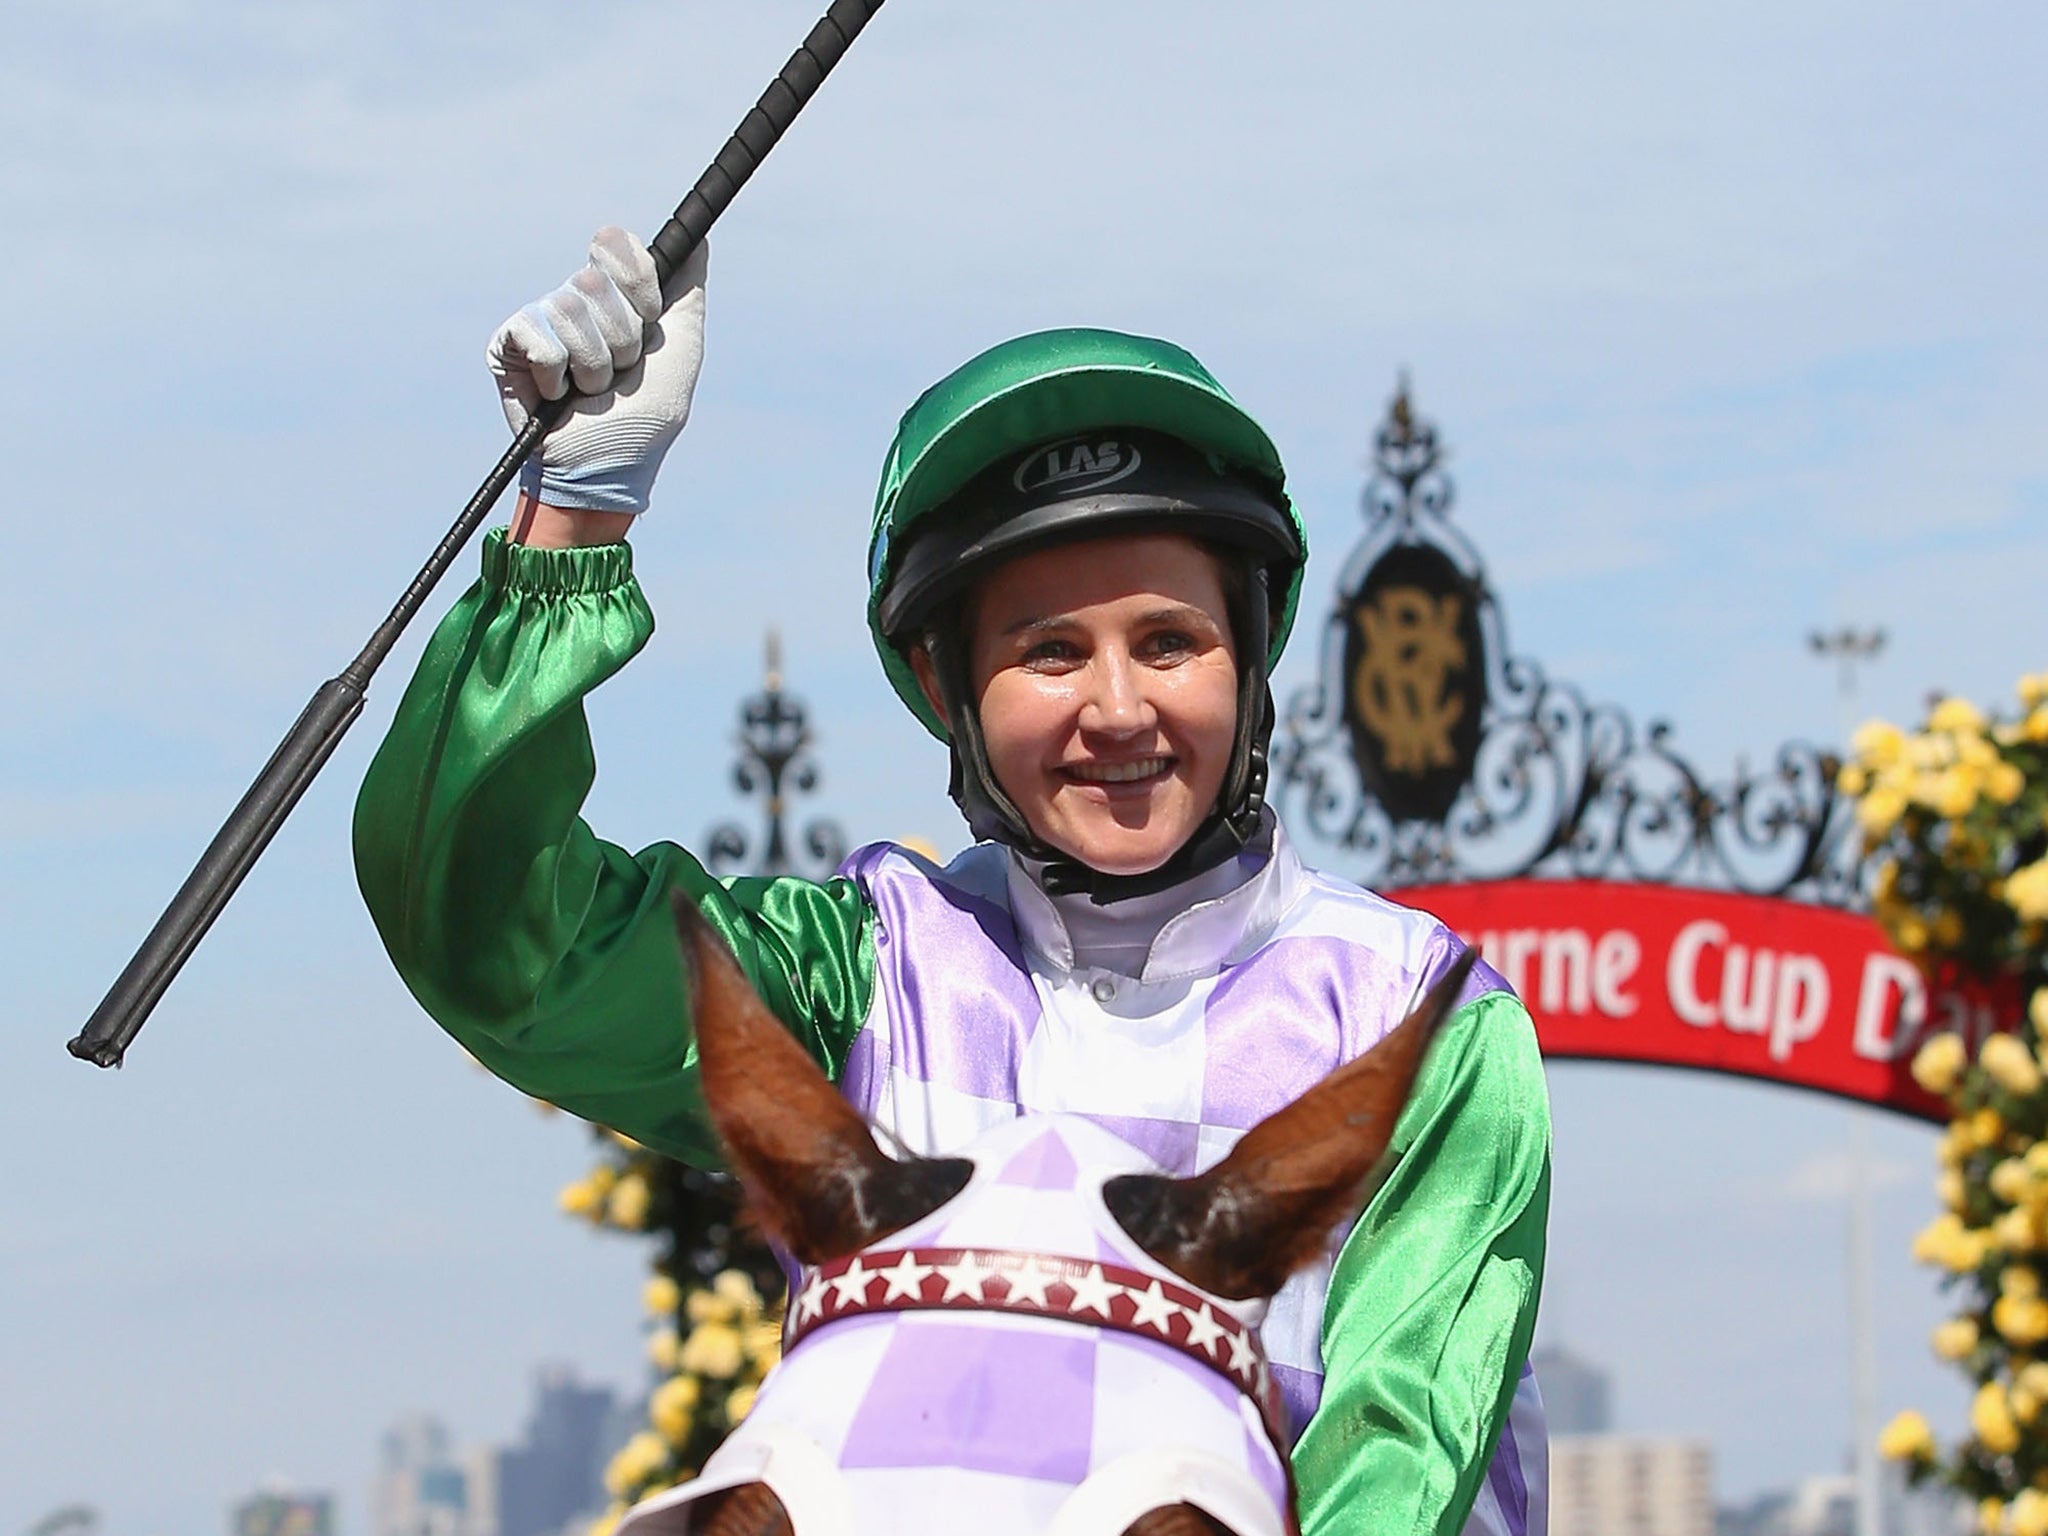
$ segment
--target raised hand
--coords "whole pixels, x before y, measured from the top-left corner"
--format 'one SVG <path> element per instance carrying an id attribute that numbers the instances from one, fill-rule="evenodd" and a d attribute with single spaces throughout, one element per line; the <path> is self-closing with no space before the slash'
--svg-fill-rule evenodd
<path id="1" fill-rule="evenodd" d="M 568 414 L 546 437 L 521 477 L 524 498 L 560 510 L 630 516 L 646 510 L 662 460 L 686 421 L 702 359 L 707 247 L 700 247 L 675 275 L 665 297 L 658 287 L 653 259 L 636 236 L 610 225 L 594 235 L 587 264 L 552 292 L 516 312 L 493 333 L 486 355 L 508 421 L 516 433 L 543 399 L 558 399 L 573 386 L 579 395 Z"/>

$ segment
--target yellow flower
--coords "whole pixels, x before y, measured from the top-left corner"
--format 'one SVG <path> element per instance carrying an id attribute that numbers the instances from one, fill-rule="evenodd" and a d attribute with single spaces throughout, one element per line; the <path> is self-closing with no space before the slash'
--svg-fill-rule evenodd
<path id="1" fill-rule="evenodd" d="M 1964 923 L 1960 913 L 1951 908 L 1945 908 L 1937 914 L 1932 933 L 1934 943 L 1945 950 L 1953 950 L 1960 944 L 1965 934 Z"/>
<path id="2" fill-rule="evenodd" d="M 1978 770 L 1959 764 L 1946 769 L 1929 783 L 1927 799 L 1930 807 L 1947 819 L 1961 819 L 1973 809 L 1979 797 L 1983 774 Z"/>
<path id="3" fill-rule="evenodd" d="M 1941 699 L 1930 714 L 1927 724 L 1930 730 L 1951 733 L 1981 733 L 1986 725 L 1986 718 L 1970 701 L 1954 696 Z"/>
<path id="4" fill-rule="evenodd" d="M 2003 1140 L 2006 1130 L 2005 1123 L 1996 1110 L 1986 1106 L 1975 1111 L 1968 1119 L 1969 1134 L 1978 1148 L 1994 1148 Z"/>
<path id="5" fill-rule="evenodd" d="M 1961 1166 L 1975 1149 L 1964 1127 L 1952 1121 L 1944 1130 L 1937 1143 L 1937 1160 L 1939 1165 L 1945 1168 Z"/>
<path id="6" fill-rule="evenodd" d="M 2048 1340 L 2048 1302 L 2038 1297 L 2028 1298 L 2002 1296 L 1993 1303 L 1991 1314 L 1994 1328 L 2008 1343 L 2025 1348 Z"/>
<path id="7" fill-rule="evenodd" d="M 743 1346 L 749 1361 L 765 1373 L 766 1369 L 773 1366 L 781 1357 L 781 1325 L 773 1320 L 765 1320 L 748 1325 L 743 1334 Z"/>
<path id="8" fill-rule="evenodd" d="M 2048 741 L 2048 703 L 2033 708 L 2022 723 L 2021 730 L 2025 739 L 2036 743 Z"/>
<path id="9" fill-rule="evenodd" d="M 1907 1410 L 1897 1415 L 1883 1431 L 1879 1440 L 1879 1453 L 1889 1460 L 1932 1460 L 1937 1451 L 1929 1422 L 1918 1412 Z"/>
<path id="10" fill-rule="evenodd" d="M 1869 839 L 1876 840 L 1889 832 L 1903 814 L 1907 803 L 1904 795 L 1895 787 L 1889 784 L 1880 783 L 1869 790 L 1857 803 L 1856 815 L 1859 825 Z"/>
<path id="11" fill-rule="evenodd" d="M 1994 1381 L 1983 1384 L 1973 1401 L 1970 1413 L 1972 1427 L 1983 1446 L 1996 1455 L 2008 1455 L 2018 1447 L 2019 1433 L 2005 1390 L 2001 1384 Z"/>
<path id="12" fill-rule="evenodd" d="M 2013 1390 L 2009 1395 L 2013 1404 L 2013 1417 L 2024 1423 L 2034 1423 L 2034 1419 L 2038 1419 L 2042 1410 L 2042 1401 L 2018 1382 L 2013 1382 Z"/>
<path id="13" fill-rule="evenodd" d="M 2015 1377 L 2015 1388 L 2022 1388 L 2041 1401 L 2048 1402 L 2048 1363 L 2034 1361 L 2020 1367 Z"/>
<path id="14" fill-rule="evenodd" d="M 1943 1360 L 1958 1361 L 1967 1357 L 1977 1349 L 1979 1341 L 1979 1328 L 1974 1318 L 1966 1316 L 1953 1319 L 1940 1325 L 1932 1333 L 1932 1343 L 1935 1354 Z"/>
<path id="15" fill-rule="evenodd" d="M 2038 1271 L 2031 1266 L 2020 1264 L 2006 1266 L 2000 1273 L 1999 1284 L 2001 1293 L 2006 1296 L 2024 1299 L 2041 1297 L 2041 1283 Z"/>
<path id="16" fill-rule="evenodd" d="M 1967 1052 L 1959 1036 L 1951 1031 L 1931 1036 L 1921 1047 L 1911 1064 L 1911 1073 L 1917 1083 L 1929 1093 L 1945 1096 L 1953 1091 L 1967 1062 Z"/>
<path id="17" fill-rule="evenodd" d="M 2031 1425 L 2039 1415 L 2044 1400 L 2026 1384 L 2016 1378 L 2009 1392 L 2009 1396 L 2014 1415 L 2023 1424 Z"/>
<path id="18" fill-rule="evenodd" d="M 565 1186 L 558 1196 L 558 1206 L 564 1213 L 595 1221 L 601 1217 L 605 1199 L 592 1180 L 583 1180 Z"/>
<path id="19" fill-rule="evenodd" d="M 613 1536 L 621 1516 L 608 1511 L 606 1514 L 593 1521 L 586 1529 L 585 1536 Z"/>
<path id="20" fill-rule="evenodd" d="M 1985 1536 L 2001 1536 L 2004 1507 L 2003 1501 L 1996 1497 L 1986 1497 L 1979 1502 L 1977 1509 L 1977 1528 Z"/>
<path id="21" fill-rule="evenodd" d="M 1986 1229 L 1960 1228 L 1942 1262 L 1955 1273 L 1973 1272 L 1983 1265 L 1992 1247 L 1994 1234 Z M 2025 1212 L 2013 1212 L 2008 1215 L 2025 1216 Z"/>
<path id="22" fill-rule="evenodd" d="M 2027 1488 L 2020 1491 L 2011 1504 L 2009 1516 L 2011 1536 L 2048 1536 L 2048 1496 L 2034 1488 Z"/>
<path id="23" fill-rule="evenodd" d="M 1960 1214 L 1965 1210 L 1967 1196 L 1967 1185 L 1961 1170 L 1953 1167 L 1943 1169 L 1938 1176 L 1936 1185 L 1937 1195 L 1945 1209 Z M 1997 1193 L 1997 1169 L 1993 1169 L 1992 1181 L 1993 1193 Z"/>
<path id="24" fill-rule="evenodd" d="M 2017 690 L 2022 703 L 2030 707 L 2048 700 L 2048 670 L 2038 674 L 2023 675 L 2019 680 Z"/>
<path id="25" fill-rule="evenodd" d="M 1852 747 L 1861 759 L 1873 767 L 1882 767 L 1896 761 L 1904 751 L 1905 739 L 1903 732 L 1896 726 L 1884 721 L 1871 720 L 1856 730 L 1852 737 Z"/>
<path id="26" fill-rule="evenodd" d="M 1994 1197 L 2006 1204 L 2016 1206 L 2024 1203 L 2036 1184 L 2035 1174 L 2023 1158 L 2006 1158 L 1994 1166 L 1987 1179 L 1987 1184 Z M 1962 1202 L 1957 1200 L 1951 1208 L 1962 1210 Z M 1948 1186 L 1943 1183 L 1940 1187 L 1945 1195 Z M 1959 1170 L 1948 1170 L 1956 1174 L 1960 1183 Z"/>
<path id="27" fill-rule="evenodd" d="M 719 1273 L 713 1280 L 713 1290 L 745 1314 L 760 1315 L 763 1303 L 759 1292 L 750 1276 L 740 1270 L 728 1269 Z"/>
<path id="28" fill-rule="evenodd" d="M 644 1483 L 659 1472 L 669 1459 L 668 1446 L 660 1436 L 647 1429 L 636 1433 L 614 1457 L 604 1473 L 605 1486 L 615 1497 L 623 1499 L 634 1493 Z"/>
<path id="29" fill-rule="evenodd" d="M 2014 871 L 2004 884 L 2004 900 L 2022 920 L 2048 919 L 2048 857 Z"/>
<path id="30" fill-rule="evenodd" d="M 1893 937 L 1899 949 L 1909 955 L 1918 954 L 1926 949 L 1930 936 L 1930 932 L 1924 920 L 1915 913 L 1908 911 L 1895 919 L 1891 926 Z"/>
<path id="31" fill-rule="evenodd" d="M 657 1273 L 649 1279 L 643 1291 L 643 1305 L 646 1312 L 655 1317 L 673 1317 L 680 1303 L 681 1291 L 676 1281 L 666 1274 Z"/>
<path id="32" fill-rule="evenodd" d="M 2039 1246 L 2039 1229 L 2030 1212 L 2025 1209 L 2014 1209 L 2003 1214 L 1992 1223 L 1991 1236 L 1997 1245 L 2012 1252 L 2024 1252 Z M 1980 1254 L 1978 1262 L 1983 1262 Z"/>
<path id="33" fill-rule="evenodd" d="M 652 1202 L 652 1191 L 646 1179 L 637 1172 L 630 1173 L 619 1179 L 607 1199 L 607 1217 L 613 1225 L 629 1230 L 639 1230 L 645 1225 Z"/>
<path id="34" fill-rule="evenodd" d="M 677 1359 L 682 1369 L 716 1379 L 729 1379 L 738 1372 L 743 1362 L 743 1350 L 738 1332 L 729 1325 L 705 1322 L 692 1330 Z"/>
<path id="35" fill-rule="evenodd" d="M 698 1288 L 691 1291 L 686 1299 L 685 1314 L 692 1323 L 733 1323 L 739 1318 L 739 1308 L 732 1300 L 709 1289 Z"/>
<path id="36" fill-rule="evenodd" d="M 1843 794 L 1851 798 L 1861 796 L 1871 784 L 1868 772 L 1861 764 L 1849 763 L 1840 767 L 1837 774 L 1836 787 Z"/>
<path id="37" fill-rule="evenodd" d="M 757 1387 L 750 1385 L 736 1387 L 727 1398 L 726 1413 L 728 1424 L 736 1426 L 748 1415 L 754 1405 L 757 1394 Z"/>
<path id="38" fill-rule="evenodd" d="M 651 1363 L 658 1369 L 666 1373 L 676 1370 L 679 1348 L 677 1332 L 671 1328 L 662 1328 L 650 1335 L 646 1347 L 646 1353 Z"/>
<path id="39" fill-rule="evenodd" d="M 2031 1095 L 2041 1087 L 2041 1074 L 2030 1052 L 2016 1037 L 2008 1033 L 1996 1033 L 1987 1038 L 1979 1050 L 1978 1062 L 2000 1087 L 2017 1096 Z"/>
<path id="40" fill-rule="evenodd" d="M 693 1416 L 701 1396 L 700 1384 L 694 1376 L 678 1375 L 664 1382 L 651 1394 L 649 1405 L 649 1416 L 657 1431 L 671 1443 L 679 1446 L 687 1439 L 694 1422 Z"/>
<path id="41" fill-rule="evenodd" d="M 1919 1262 L 1939 1264 L 1955 1238 L 1962 1230 L 1961 1218 L 1953 1213 L 1944 1213 L 1916 1235 L 1911 1248 L 1912 1256 Z"/>
<path id="42" fill-rule="evenodd" d="M 1987 769 L 1984 782 L 1984 794 L 1998 805 L 2010 805 L 2019 799 L 2025 788 L 2025 775 L 2017 766 L 2009 762 L 2001 761 Z"/>
<path id="43" fill-rule="evenodd" d="M 2035 989 L 2028 1006 L 2028 1018 L 2044 1045 L 2048 1045 L 2048 985 Z"/>
<path id="44" fill-rule="evenodd" d="M 1936 1264 L 1959 1274 L 1966 1274 L 1984 1262 L 1991 1235 L 1963 1225 L 1954 1212 L 1945 1212 L 1934 1219 L 1913 1241 L 1913 1257 L 1923 1264 Z"/>

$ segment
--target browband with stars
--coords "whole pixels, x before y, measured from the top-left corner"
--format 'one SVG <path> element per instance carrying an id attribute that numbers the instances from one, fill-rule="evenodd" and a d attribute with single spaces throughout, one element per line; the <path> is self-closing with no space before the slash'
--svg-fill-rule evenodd
<path id="1" fill-rule="evenodd" d="M 1119 1331 L 1167 1345 L 1227 1378 L 1258 1407 L 1270 1436 L 1284 1454 L 1287 1442 L 1284 1408 L 1254 1331 L 1205 1297 L 1172 1281 L 1113 1263 L 1014 1250 L 946 1247 L 868 1251 L 814 1268 L 790 1305 L 789 1350 L 821 1326 L 850 1316 L 907 1311 L 1001 1311 L 1034 1315 Z"/>

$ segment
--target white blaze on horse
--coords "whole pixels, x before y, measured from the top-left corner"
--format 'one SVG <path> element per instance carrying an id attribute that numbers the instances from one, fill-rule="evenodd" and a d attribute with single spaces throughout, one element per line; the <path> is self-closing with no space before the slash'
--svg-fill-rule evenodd
<path id="1" fill-rule="evenodd" d="M 790 1303 L 785 1358 L 764 1383 L 752 1411 L 693 1482 L 645 1501 L 622 1521 L 618 1536 L 1025 1536 L 1291 1536 L 1297 1529 L 1283 1413 L 1255 1333 L 1269 1298 L 1293 1271 L 1319 1254 L 1385 1151 L 1428 1045 L 1466 980 L 1468 954 L 1381 1043 L 1248 1132 L 1219 1164 L 1194 1178 L 1169 1178 L 1122 1140 L 1077 1115 L 1026 1117 L 983 1134 L 954 1157 L 893 1159 L 769 1011 L 693 906 L 677 904 L 692 970 L 703 1089 L 713 1119 L 761 1224 L 804 1268 Z"/>

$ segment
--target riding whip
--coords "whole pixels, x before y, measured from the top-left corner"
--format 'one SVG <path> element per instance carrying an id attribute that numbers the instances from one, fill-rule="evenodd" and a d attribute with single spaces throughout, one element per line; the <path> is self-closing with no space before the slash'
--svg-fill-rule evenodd
<path id="1" fill-rule="evenodd" d="M 117 1066 L 151 1011 L 362 709 L 371 676 L 548 430 L 558 423 L 572 405 L 573 391 L 552 403 L 543 401 L 508 446 L 390 613 L 349 666 L 318 689 L 77 1037 L 68 1042 L 70 1053 L 103 1067 Z M 831 5 L 649 245 L 662 284 L 682 266 L 884 0 L 833 0 Z"/>

